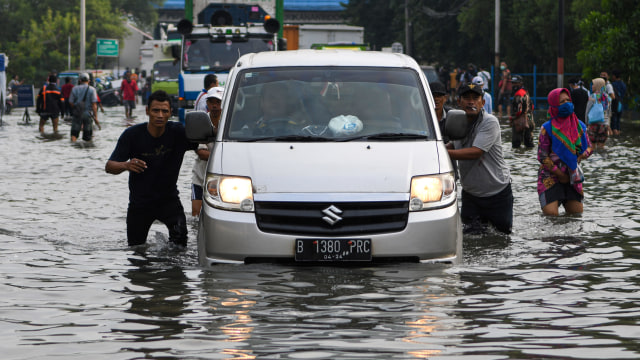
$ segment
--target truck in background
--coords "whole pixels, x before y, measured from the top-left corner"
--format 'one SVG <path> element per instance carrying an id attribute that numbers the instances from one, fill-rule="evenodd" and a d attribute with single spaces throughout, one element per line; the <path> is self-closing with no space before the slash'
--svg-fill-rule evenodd
<path id="1" fill-rule="evenodd" d="M 287 39 L 287 50 L 306 49 L 310 49 L 337 48 L 362 50 L 368 48 L 364 43 L 364 27 L 339 24 L 311 24 L 307 25 L 284 25 L 283 30 L 283 37 Z"/>
<path id="2" fill-rule="evenodd" d="M 173 60 L 172 51 L 172 45 L 179 44 L 179 41 L 161 40 L 145 40 L 140 47 L 140 75 L 144 73 L 144 77 L 151 76 L 155 62 L 163 60 Z"/>
<path id="3" fill-rule="evenodd" d="M 184 123 L 185 112 L 194 108 L 194 104 L 203 87 L 204 77 L 208 74 L 213 73 L 217 75 L 220 86 L 224 86 L 230 70 L 234 66 L 237 59 L 244 54 L 266 51 L 282 50 L 287 49 L 284 41 L 278 40 L 276 35 L 280 26 L 279 22 L 263 9 L 261 5 L 275 3 L 274 1 L 228 1 L 209 3 L 204 0 L 198 1 L 194 0 L 193 7 L 193 23 L 187 19 L 181 20 L 177 25 L 178 32 L 182 34 L 180 50 L 176 51 L 180 68 L 178 83 L 179 91 L 178 116 L 180 121 Z"/>

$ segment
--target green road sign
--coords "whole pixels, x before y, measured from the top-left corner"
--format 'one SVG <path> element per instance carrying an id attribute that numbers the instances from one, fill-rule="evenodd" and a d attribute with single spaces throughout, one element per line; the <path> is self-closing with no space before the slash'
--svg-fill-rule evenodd
<path id="1" fill-rule="evenodd" d="M 119 54 L 119 45 L 117 39 L 97 39 L 97 56 L 113 57 L 117 57 Z"/>

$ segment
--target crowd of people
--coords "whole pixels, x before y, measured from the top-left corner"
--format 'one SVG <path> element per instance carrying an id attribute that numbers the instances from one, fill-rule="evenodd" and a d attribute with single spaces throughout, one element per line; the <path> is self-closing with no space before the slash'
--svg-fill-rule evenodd
<path id="1" fill-rule="evenodd" d="M 500 66 L 500 79 L 497 86 L 497 107 L 493 110 L 488 92 L 489 74 L 470 63 L 464 71 L 455 70 L 447 77 L 440 76 L 447 82 L 435 82 L 430 84 L 440 129 L 462 186 L 461 215 L 465 230 L 473 232 L 490 224 L 500 232 L 511 233 L 513 210 L 513 198 L 510 175 L 503 156 L 501 142 L 500 120 L 505 118 L 512 131 L 512 147 L 516 149 L 523 145 L 527 148 L 535 148 L 533 135 L 535 128 L 533 103 L 521 76 L 512 74 L 506 63 L 502 62 Z M 623 109 L 622 102 L 627 90 L 619 71 L 614 70 L 610 82 L 606 71 L 601 72 L 600 77 L 592 79 L 590 89 L 585 88 L 580 79 L 570 79 L 568 88 L 553 89 L 547 96 L 547 119 L 539 129 L 537 157 L 539 164 L 537 189 L 541 210 L 546 215 L 557 216 L 562 206 L 566 214 L 579 214 L 583 212 L 583 187 L 584 175 L 580 163 L 591 155 L 595 149 L 603 149 L 608 137 L 620 135 L 620 121 Z M 466 113 L 468 131 L 463 139 L 449 139 L 446 131 L 447 98 L 455 100 L 457 107 Z"/>
<path id="2" fill-rule="evenodd" d="M 70 78 L 65 78 L 65 83 L 62 87 L 58 88 L 58 79 L 56 73 L 53 72 L 48 75 L 47 82 L 42 87 L 39 92 L 36 99 L 36 111 L 40 117 L 39 126 L 39 133 L 45 133 L 44 127 L 48 120 L 51 120 L 54 134 L 58 134 L 58 129 L 60 118 L 64 119 L 65 117 L 70 120 L 71 125 L 70 136 L 71 142 L 76 142 L 82 132 L 83 141 L 91 141 L 93 137 L 93 123 L 100 129 L 101 127 L 98 117 L 99 106 L 104 114 L 104 110 L 101 106 L 97 91 L 93 86 L 89 85 L 90 77 L 88 73 L 80 73 L 78 77 L 78 85 L 73 85 Z"/>
<path id="3" fill-rule="evenodd" d="M 77 79 L 77 85 L 70 76 L 58 80 L 58 75 L 54 69 L 47 77 L 46 81 L 40 89 L 36 97 L 35 110 L 39 117 L 39 132 L 44 135 L 47 122 L 51 121 L 53 133 L 58 134 L 60 120 L 68 121 L 71 125 L 70 138 L 72 142 L 76 142 L 82 131 L 82 140 L 91 141 L 93 136 L 93 124 L 100 130 L 101 126 L 98 120 L 98 108 L 104 114 L 104 110 L 100 96 L 100 91 L 108 90 L 99 78 L 93 79 L 93 84 L 90 74 L 86 72 L 79 73 Z M 122 96 L 121 100 L 125 110 L 125 120 L 131 121 L 133 117 L 132 111 L 136 106 L 141 91 L 137 84 L 138 74 L 127 69 L 124 73 L 122 83 L 120 88 Z M 23 84 L 25 80 L 19 80 L 19 76 L 15 75 L 8 84 L 7 88 L 14 98 L 18 97 L 17 93 L 19 86 Z"/>

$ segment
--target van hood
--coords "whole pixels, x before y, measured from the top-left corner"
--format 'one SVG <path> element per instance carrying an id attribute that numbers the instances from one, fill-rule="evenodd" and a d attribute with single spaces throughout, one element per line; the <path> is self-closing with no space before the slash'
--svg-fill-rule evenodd
<path id="1" fill-rule="evenodd" d="M 251 178 L 256 193 L 408 193 L 412 176 L 435 174 L 445 171 L 450 171 L 451 166 L 445 149 L 441 141 L 417 141 L 413 142 L 358 142 L 316 143 L 262 143 L 224 142 L 218 143 L 214 152 L 215 160 L 209 164 L 211 172 L 227 175 L 247 176 Z"/>

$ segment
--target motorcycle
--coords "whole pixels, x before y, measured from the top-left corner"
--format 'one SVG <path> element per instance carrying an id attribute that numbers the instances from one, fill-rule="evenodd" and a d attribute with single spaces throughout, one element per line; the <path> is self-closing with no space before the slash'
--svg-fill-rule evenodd
<path id="1" fill-rule="evenodd" d="M 110 107 L 121 105 L 120 94 L 118 89 L 110 88 L 112 89 L 105 89 L 98 92 L 98 96 L 100 97 L 101 102 L 103 106 Z"/>
<path id="2" fill-rule="evenodd" d="M 103 106 L 110 107 L 122 105 L 121 96 L 120 92 L 118 88 L 114 88 L 111 83 L 107 78 L 98 88 L 98 95 L 100 99 Z"/>

